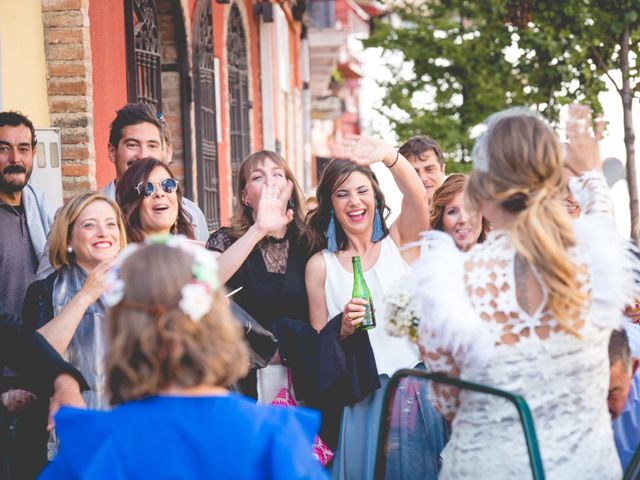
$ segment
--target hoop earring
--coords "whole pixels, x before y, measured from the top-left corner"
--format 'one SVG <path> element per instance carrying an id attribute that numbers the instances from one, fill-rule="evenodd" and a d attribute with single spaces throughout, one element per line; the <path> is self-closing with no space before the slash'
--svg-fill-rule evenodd
<path id="1" fill-rule="evenodd" d="M 376 200 L 375 208 L 375 212 L 374 217 L 372 234 L 371 239 L 373 242 L 377 242 L 381 240 L 384 235 L 384 231 L 382 225 L 381 215 L 379 210 L 377 201 Z"/>
<path id="2" fill-rule="evenodd" d="M 336 239 L 336 230 L 334 214 L 334 210 L 331 208 L 330 219 L 326 232 L 327 248 L 330 252 L 334 253 L 338 252 L 338 249 Z"/>

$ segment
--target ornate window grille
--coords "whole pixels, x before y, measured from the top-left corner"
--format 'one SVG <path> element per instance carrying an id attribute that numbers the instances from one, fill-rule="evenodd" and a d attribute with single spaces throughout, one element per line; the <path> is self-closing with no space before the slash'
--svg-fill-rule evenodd
<path id="1" fill-rule="evenodd" d="M 251 106 L 251 102 L 249 98 L 248 77 L 248 62 L 246 50 L 246 39 L 239 8 L 235 4 L 230 8 L 227 43 L 228 77 L 230 114 L 230 159 L 234 200 L 238 198 L 237 185 L 237 179 L 239 166 L 242 161 L 250 152 L 251 147 L 250 138 L 250 124 L 249 117 Z"/>
<path id="2" fill-rule="evenodd" d="M 155 106 L 157 110 L 161 112 L 161 65 L 160 42 L 156 6 L 154 0 L 125 0 L 125 21 L 127 44 L 127 71 L 128 97 L 130 102 L 144 102 Z"/>
<path id="3" fill-rule="evenodd" d="M 194 83 L 195 91 L 198 181 L 199 197 L 206 217 L 209 230 L 217 229 L 220 225 L 218 159 L 216 121 L 215 86 L 212 13 L 211 1 L 207 0 L 201 0 L 195 24 L 194 41 Z"/>

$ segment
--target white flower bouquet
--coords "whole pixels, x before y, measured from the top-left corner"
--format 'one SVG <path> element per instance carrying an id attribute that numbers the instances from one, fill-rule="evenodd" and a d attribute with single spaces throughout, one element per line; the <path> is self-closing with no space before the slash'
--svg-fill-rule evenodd
<path id="1" fill-rule="evenodd" d="M 411 341 L 417 343 L 418 339 L 418 329 L 420 321 L 418 314 L 420 307 L 418 300 L 414 298 L 410 290 L 405 284 L 401 283 L 386 295 L 385 324 L 385 330 L 390 336 L 401 337 L 408 336 Z"/>

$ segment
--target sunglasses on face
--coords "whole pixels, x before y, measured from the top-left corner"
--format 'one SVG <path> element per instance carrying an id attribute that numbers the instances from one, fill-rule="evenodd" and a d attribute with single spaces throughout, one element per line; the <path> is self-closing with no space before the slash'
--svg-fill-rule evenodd
<path id="1" fill-rule="evenodd" d="M 178 185 L 178 181 L 173 178 L 169 178 L 162 179 L 159 183 L 155 184 L 151 182 L 141 182 L 137 185 L 136 190 L 140 196 L 148 197 L 152 195 L 155 191 L 156 185 L 158 185 L 164 192 L 169 194 L 177 191 Z"/>

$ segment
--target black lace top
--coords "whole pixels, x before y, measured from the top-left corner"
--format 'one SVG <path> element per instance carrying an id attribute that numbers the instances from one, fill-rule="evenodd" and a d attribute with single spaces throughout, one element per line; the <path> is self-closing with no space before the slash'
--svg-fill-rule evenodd
<path id="1" fill-rule="evenodd" d="M 306 251 L 303 244 L 287 237 L 280 239 L 265 237 L 251 253 L 235 274 L 229 279 L 226 285 L 230 291 L 240 287 L 244 287 L 232 298 L 261 324 L 271 331 L 273 322 L 281 318 L 288 318 L 308 322 L 308 304 L 304 278 L 304 272 L 307 259 Z M 208 249 L 222 253 L 233 244 L 234 239 L 230 237 L 228 227 L 223 227 L 212 233 L 206 245 Z"/>

